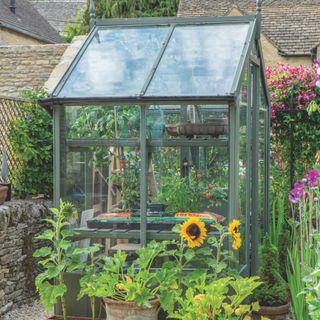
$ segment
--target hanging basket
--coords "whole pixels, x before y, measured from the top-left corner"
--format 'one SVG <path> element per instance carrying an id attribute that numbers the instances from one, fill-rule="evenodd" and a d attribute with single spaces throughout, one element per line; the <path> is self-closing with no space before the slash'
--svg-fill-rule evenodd
<path id="1" fill-rule="evenodd" d="M 213 119 L 208 122 L 204 123 L 191 123 L 172 125 L 166 125 L 166 130 L 169 135 L 174 136 L 182 136 L 191 137 L 195 135 L 209 135 L 213 137 L 219 137 L 219 135 L 226 134 L 228 129 L 228 120 L 224 118 L 219 119 Z"/>

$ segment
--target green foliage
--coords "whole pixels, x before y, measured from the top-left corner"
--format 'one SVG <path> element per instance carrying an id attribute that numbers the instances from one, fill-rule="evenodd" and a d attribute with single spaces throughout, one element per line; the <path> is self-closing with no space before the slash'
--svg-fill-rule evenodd
<path id="1" fill-rule="evenodd" d="M 206 182 L 203 175 L 192 169 L 190 173 L 187 177 L 181 177 L 180 172 L 176 172 L 175 174 L 162 177 L 161 186 L 160 184 L 158 199 L 160 202 L 168 205 L 167 210 L 175 212 L 196 212 L 202 209 L 200 204 L 204 204 L 213 208 L 221 204 L 221 202 L 227 198 L 227 192 L 222 188 L 215 187 L 211 184 Z"/>
<path id="2" fill-rule="evenodd" d="M 19 106 L 24 117 L 20 118 L 16 118 L 11 121 L 8 136 L 13 151 L 14 157 L 20 161 L 21 166 L 13 166 L 12 171 L 12 182 L 16 196 L 23 197 L 30 195 L 44 194 L 47 196 L 52 196 L 53 180 L 53 160 L 52 156 L 53 152 L 52 118 L 49 113 L 37 104 L 33 103 L 23 103 Z M 45 97 L 47 93 L 43 90 L 36 92 L 25 92 L 22 96 L 35 100 Z"/>
<path id="3" fill-rule="evenodd" d="M 294 245 L 288 255 L 288 264 L 286 265 L 286 269 L 289 289 L 291 294 L 291 309 L 294 320 L 301 320 L 299 319 L 309 320 L 310 318 L 308 312 L 307 305 L 305 297 L 302 293 L 305 287 L 303 280 L 303 272 L 300 265 L 295 246 Z"/>
<path id="4" fill-rule="evenodd" d="M 67 313 L 66 304 L 64 296 L 67 290 L 64 280 L 64 273 L 82 269 L 83 264 L 79 256 L 84 252 L 79 249 L 75 249 L 70 238 L 76 234 L 72 231 L 65 228 L 69 225 L 68 219 L 77 216 L 75 209 L 71 203 L 60 201 L 60 210 L 53 208 L 51 210 L 53 214 L 53 219 L 44 219 L 51 226 L 43 232 L 36 238 L 50 243 L 50 246 L 43 247 L 35 251 L 33 256 L 42 259 L 38 262 L 44 270 L 44 271 L 36 277 L 36 288 L 39 293 L 40 299 L 43 304 L 48 310 L 52 310 L 54 305 L 60 299 L 62 307 L 64 319 L 67 320 Z"/>
<path id="5" fill-rule="evenodd" d="M 294 155 L 296 160 L 295 163 L 295 176 L 298 177 L 303 175 L 307 170 L 307 168 L 311 167 L 314 162 L 314 157 L 319 148 L 320 130 L 316 129 L 320 121 L 320 113 L 316 112 L 309 116 L 308 113 L 298 112 L 292 119 L 289 114 L 279 113 L 274 121 L 272 132 L 273 133 L 271 137 L 272 141 L 273 150 L 281 156 L 281 160 L 286 176 L 289 177 L 290 151 L 290 126 L 293 121 L 294 127 Z"/>
<path id="6" fill-rule="evenodd" d="M 304 277 L 305 287 L 303 294 L 305 294 L 308 307 L 309 314 L 312 320 L 316 320 L 320 319 L 320 257 L 319 250 L 320 234 L 315 234 L 314 237 L 318 244 L 316 252 L 317 256 L 317 261 L 316 265 L 306 277 Z"/>
<path id="7" fill-rule="evenodd" d="M 179 0 L 119 0 L 95 0 L 96 14 L 97 19 L 114 18 L 124 18 L 147 17 L 176 16 L 178 10 Z M 89 22 L 90 22 L 89 15 L 89 10 L 88 6 L 85 10 L 78 13 L 75 24 L 68 24 L 66 30 L 61 34 L 69 43 L 74 36 L 86 34 L 90 31 Z"/>
<path id="8" fill-rule="evenodd" d="M 159 256 L 164 254 L 166 250 L 167 242 L 160 242 L 152 241 L 146 246 L 136 251 L 138 258 L 135 265 L 131 265 L 127 270 L 125 266 L 127 255 L 121 251 L 117 251 L 114 256 L 106 258 L 101 272 L 96 275 L 94 281 L 97 284 L 95 293 L 96 297 L 106 297 L 117 300 L 126 301 L 134 301 L 138 306 L 147 307 L 145 308 L 151 307 L 150 300 L 154 299 L 159 291 L 160 285 L 164 285 L 165 283 L 160 284 L 157 280 L 159 271 L 152 272 L 151 268 L 155 259 Z"/>
<path id="9" fill-rule="evenodd" d="M 277 198 L 274 199 L 272 205 L 272 210 L 270 230 L 270 239 L 272 244 L 278 249 L 279 255 L 279 263 L 280 273 L 283 278 L 286 279 L 286 271 L 287 253 L 287 249 L 289 245 L 290 239 L 290 232 L 288 229 L 287 216 L 288 218 L 287 209 L 285 205 L 286 203 L 284 197 L 279 193 Z"/>
<path id="10" fill-rule="evenodd" d="M 90 258 L 90 263 L 86 265 L 83 269 L 82 274 L 80 281 L 80 291 L 78 295 L 78 300 L 85 296 L 89 297 L 92 313 L 92 320 L 95 320 L 95 298 L 97 292 L 101 286 L 101 283 L 97 280 L 99 279 L 96 273 L 96 263 L 97 263 L 95 255 L 100 249 L 101 245 L 95 243 L 94 246 L 88 247 L 84 249 L 76 249 L 74 253 L 81 251 L 80 253 L 86 253 Z"/>
<path id="11" fill-rule="evenodd" d="M 259 277 L 243 278 L 238 278 L 227 277 L 212 281 L 206 285 L 200 283 L 194 287 L 189 287 L 182 296 L 177 298 L 178 308 L 174 311 L 169 313 L 169 319 L 194 320 L 194 319 L 205 320 L 236 320 L 243 319 L 252 311 L 258 311 L 260 306 L 256 303 L 249 305 L 241 304 L 245 299 L 249 297 L 252 293 L 261 283 L 257 281 Z"/>
<path id="12" fill-rule="evenodd" d="M 283 279 L 280 274 L 278 249 L 271 243 L 270 237 L 267 234 L 264 239 L 263 244 L 261 251 L 261 265 L 259 271 L 259 275 L 263 285 L 255 291 L 254 297 L 258 300 L 261 305 L 266 306 L 276 306 L 286 304 L 288 300 L 288 295 L 285 281 Z"/>
<path id="13" fill-rule="evenodd" d="M 217 230 L 218 236 L 214 236 L 207 238 L 206 243 L 198 249 L 190 249 L 182 237 L 180 241 L 172 241 L 170 244 L 170 249 L 166 251 L 166 255 L 170 257 L 170 261 L 162 266 L 164 276 L 171 275 L 171 282 L 160 287 L 160 297 L 161 307 L 169 314 L 169 318 L 180 319 L 184 315 L 189 312 L 189 306 L 184 305 L 187 300 L 187 292 L 192 289 L 195 294 L 203 294 L 206 289 L 219 278 L 229 276 L 234 272 L 228 265 L 234 261 L 233 253 L 224 248 L 226 241 L 229 236 L 229 232 L 225 231 L 223 226 L 218 224 L 211 226 Z M 195 264 L 199 267 L 197 270 L 190 272 L 187 276 L 184 272 L 184 270 L 193 268 Z M 174 227 L 173 231 L 181 234 L 183 226 L 179 225 Z M 223 297 L 216 295 L 216 299 L 223 299 Z M 181 317 L 176 318 L 180 314 Z M 223 313 L 224 317 L 227 314 Z"/>

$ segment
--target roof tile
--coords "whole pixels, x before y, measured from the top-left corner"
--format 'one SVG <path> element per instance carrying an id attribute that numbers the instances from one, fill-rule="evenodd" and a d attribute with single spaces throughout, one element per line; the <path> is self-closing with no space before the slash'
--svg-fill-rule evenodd
<path id="1" fill-rule="evenodd" d="M 320 39 L 320 0 L 264 0 L 262 8 L 262 30 L 264 33 L 283 55 L 310 55 L 312 49 L 320 44 Z M 249 15 L 255 14 L 255 0 L 180 0 L 178 16 L 221 16 L 226 15 L 230 12 L 231 8 L 235 6 L 242 12 Z"/>

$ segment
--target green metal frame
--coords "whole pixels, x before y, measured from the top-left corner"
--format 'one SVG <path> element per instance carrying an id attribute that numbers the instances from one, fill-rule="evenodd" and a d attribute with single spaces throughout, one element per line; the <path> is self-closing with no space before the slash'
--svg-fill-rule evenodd
<path id="1" fill-rule="evenodd" d="M 58 108 L 54 107 L 53 110 L 53 149 L 53 182 L 54 186 L 53 191 L 53 203 L 54 207 L 58 208 L 59 206 L 59 199 L 61 198 L 60 191 L 60 143 L 61 145 L 60 138 L 60 120 L 61 108 Z"/>
<path id="2" fill-rule="evenodd" d="M 217 18 L 208 17 L 198 18 L 120 19 L 115 19 L 103 21 L 98 21 L 74 60 L 57 86 L 51 98 L 40 101 L 42 106 L 53 106 L 54 126 L 54 206 L 58 207 L 61 194 L 61 144 L 64 144 L 69 151 L 84 151 L 93 146 L 125 146 L 140 147 L 141 157 L 140 192 L 141 226 L 140 231 L 106 230 L 95 230 L 79 229 L 82 238 L 116 237 L 140 239 L 141 244 L 145 245 L 148 239 L 167 239 L 173 236 L 171 232 L 154 232 L 146 229 L 148 153 L 158 147 L 163 146 L 195 147 L 204 146 L 229 146 L 229 191 L 228 222 L 237 217 L 239 198 L 239 147 L 240 105 L 239 96 L 244 73 L 248 71 L 249 81 L 251 81 L 250 63 L 253 69 L 254 84 L 252 94 L 250 84 L 248 90 L 247 129 L 247 141 L 246 150 L 247 154 L 246 209 L 246 236 L 248 240 L 246 244 L 246 261 L 250 262 L 246 267 L 245 274 L 253 274 L 257 270 L 258 260 L 258 234 L 259 196 L 258 192 L 259 184 L 259 169 L 258 165 L 259 155 L 259 81 L 261 81 L 268 106 L 270 101 L 266 88 L 266 80 L 264 74 L 264 67 L 260 41 L 257 36 L 258 26 L 255 17 L 225 17 Z M 224 96 L 181 96 L 145 97 L 144 95 L 161 60 L 176 25 L 207 24 L 227 24 L 249 23 L 250 27 L 237 70 L 230 95 Z M 143 86 L 140 97 L 101 97 L 79 98 L 58 98 L 57 95 L 82 56 L 98 28 L 112 28 L 158 26 L 169 25 L 169 31 L 152 69 Z M 146 111 L 148 106 L 153 105 L 170 105 L 168 104 L 185 106 L 193 104 L 224 105 L 228 106 L 229 112 L 229 140 L 217 139 L 208 140 L 202 139 L 193 140 L 185 139 L 172 139 L 165 141 L 155 139 L 147 140 Z M 133 104 L 140 107 L 140 136 L 132 139 L 73 139 L 61 140 L 61 113 L 65 111 L 60 106 L 77 105 L 101 105 L 108 106 Z M 269 203 L 268 198 L 269 181 L 269 109 L 265 121 L 265 198 L 264 205 L 265 219 L 263 224 L 266 232 L 268 226 Z M 251 55 L 251 49 L 255 41 L 257 45 L 257 56 Z"/>
<path id="3" fill-rule="evenodd" d="M 252 251 L 251 262 L 251 273 L 255 273 L 258 269 L 258 256 L 259 230 L 259 164 L 259 110 L 260 102 L 259 96 L 260 72 L 257 66 L 252 64 L 253 85 L 252 100 L 252 204 L 251 227 L 251 247 Z"/>

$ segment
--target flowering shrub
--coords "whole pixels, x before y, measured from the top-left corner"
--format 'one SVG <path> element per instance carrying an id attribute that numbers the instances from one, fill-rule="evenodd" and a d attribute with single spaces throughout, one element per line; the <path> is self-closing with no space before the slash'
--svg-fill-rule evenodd
<path id="1" fill-rule="evenodd" d="M 269 88 L 271 95 L 271 118 L 276 121 L 277 113 L 290 108 L 290 102 L 292 91 L 294 91 L 294 101 L 296 109 L 300 110 L 302 109 L 306 109 L 313 100 L 316 99 L 319 94 L 319 90 L 316 84 L 316 75 L 317 67 L 316 63 L 312 68 L 303 67 L 305 66 L 294 67 L 284 64 L 278 64 L 278 66 L 273 68 L 268 66 L 266 69 L 266 74 L 269 84 Z"/>
<path id="2" fill-rule="evenodd" d="M 279 167 L 286 171 L 290 160 L 290 128 L 292 123 L 294 126 L 294 153 L 295 159 L 300 159 L 295 164 L 295 172 L 296 176 L 302 175 L 312 164 L 314 155 L 319 147 L 320 135 L 319 125 L 320 121 L 320 88 L 316 85 L 320 85 L 320 75 L 319 63 L 317 62 L 311 67 L 299 66 L 295 67 L 284 64 L 279 64 L 274 67 L 268 67 L 266 71 L 271 99 L 272 146 L 276 152 Z M 291 103 L 297 112 L 290 113 Z"/>

